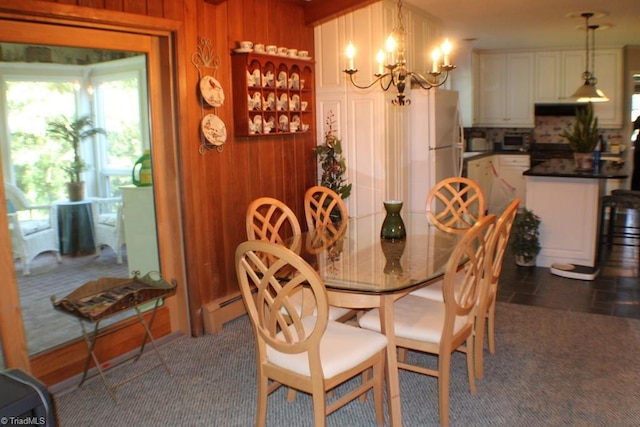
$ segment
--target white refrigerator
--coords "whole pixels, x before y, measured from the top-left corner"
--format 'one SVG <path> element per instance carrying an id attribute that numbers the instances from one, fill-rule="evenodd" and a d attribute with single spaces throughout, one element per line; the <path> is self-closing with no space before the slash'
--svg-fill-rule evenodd
<path id="1" fill-rule="evenodd" d="M 408 126 L 408 164 L 409 180 L 408 184 L 409 200 L 408 207 L 410 211 L 424 211 L 426 207 L 426 198 L 430 189 L 438 182 L 446 177 L 459 176 L 462 172 L 464 144 L 464 138 L 457 91 L 438 89 L 427 90 L 412 90 L 410 94 L 411 104 L 405 108 L 409 109 Z"/>

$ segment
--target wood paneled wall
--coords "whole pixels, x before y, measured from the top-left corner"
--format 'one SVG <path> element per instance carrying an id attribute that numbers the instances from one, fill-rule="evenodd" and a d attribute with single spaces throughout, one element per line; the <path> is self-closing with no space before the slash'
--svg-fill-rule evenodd
<path id="1" fill-rule="evenodd" d="M 275 197 L 287 203 L 302 219 L 304 190 L 316 183 L 315 132 L 298 135 L 273 136 L 258 138 L 235 137 L 233 130 L 233 97 L 230 53 L 240 39 L 308 50 L 313 57 L 313 28 L 306 25 L 302 3 L 283 0 L 230 0 L 219 2 L 201 0 L 58 0 L 57 3 L 79 6 L 77 13 L 90 15 L 90 8 L 102 9 L 181 21 L 185 32 L 186 58 L 196 51 L 200 38 L 208 38 L 222 61 L 215 76 L 225 88 L 225 104 L 216 112 L 226 125 L 228 138 L 222 152 L 211 150 L 201 154 L 198 149 L 201 143 L 200 122 L 202 115 L 214 111 L 202 110 L 198 91 L 199 73 L 190 63 L 177 86 L 178 90 L 186 91 L 186 104 L 180 106 L 179 124 L 185 136 L 179 142 L 181 204 L 184 232 L 184 252 L 188 283 L 192 333 L 197 336 L 204 333 L 202 307 L 209 302 L 236 295 L 238 291 L 234 263 L 234 254 L 237 244 L 245 239 L 245 210 L 250 201 L 261 196 Z"/>

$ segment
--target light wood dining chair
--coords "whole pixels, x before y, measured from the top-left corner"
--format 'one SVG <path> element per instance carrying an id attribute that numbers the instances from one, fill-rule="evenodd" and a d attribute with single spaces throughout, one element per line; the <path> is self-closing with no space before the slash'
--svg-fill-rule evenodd
<path id="1" fill-rule="evenodd" d="M 343 200 L 336 192 L 325 186 L 314 186 L 306 190 L 304 200 L 305 217 L 308 230 L 312 230 L 318 228 L 328 228 L 333 227 L 338 223 L 345 222 L 348 218 L 348 214 L 346 206 Z"/>
<path id="2" fill-rule="evenodd" d="M 495 354 L 495 313 L 497 293 L 501 271 L 510 236 L 513 223 L 518 210 L 520 199 L 514 199 L 507 207 L 501 215 L 497 222 L 489 242 L 487 262 L 492 263 L 485 268 L 485 273 L 487 276 L 488 286 L 486 297 L 480 303 L 479 313 L 477 317 L 476 334 L 476 374 L 478 378 L 483 378 L 483 355 L 485 326 L 485 320 L 487 324 L 488 347 L 491 354 Z"/>
<path id="3" fill-rule="evenodd" d="M 327 415 L 372 390 L 377 424 L 384 425 L 383 398 L 383 380 L 387 338 L 381 334 L 328 319 L 327 291 L 318 273 L 297 254 L 280 245 L 263 241 L 248 241 L 240 244 L 236 251 L 235 259 L 238 280 L 257 343 L 256 348 L 257 376 L 258 380 L 256 426 L 266 425 L 268 395 L 274 390 L 283 385 L 311 394 L 314 408 L 314 425 L 318 427 L 325 426 Z M 325 393 L 342 383 L 371 369 L 373 374 L 348 393 L 328 405 Z M 315 309 L 299 311 L 290 296 L 299 293 L 301 287 L 309 289 Z M 263 258 L 273 260 L 271 264 L 262 263 Z M 281 279 L 283 269 L 288 277 L 285 281 Z"/>
<path id="4" fill-rule="evenodd" d="M 301 235 L 301 228 L 298 220 L 295 214 L 286 204 L 279 200 L 271 197 L 261 197 L 252 201 L 247 208 L 246 221 L 246 226 L 247 238 L 250 240 L 261 240 L 284 245 L 287 239 L 295 235 Z"/>
<path id="5" fill-rule="evenodd" d="M 402 360 L 398 360 L 398 368 L 438 378 L 438 395 L 440 424 L 445 426 L 449 424 L 449 381 L 452 353 L 457 350 L 464 351 L 466 355 L 469 386 L 472 393 L 476 393 L 474 350 L 474 322 L 479 300 L 486 291 L 487 281 L 483 278 L 486 250 L 485 237 L 487 229 L 495 224 L 496 215 L 488 215 L 479 221 L 466 232 L 454 249 L 446 265 L 443 281 L 444 302 L 426 299 L 409 294 L 394 302 L 394 330 L 397 347 L 437 355 L 437 369 L 408 363 Z M 362 328 L 380 331 L 380 313 L 378 309 L 372 309 L 359 319 L 359 323 Z M 455 283 L 460 263 L 468 259 L 459 292 L 455 292 Z"/>
<path id="6" fill-rule="evenodd" d="M 483 378 L 483 355 L 485 326 L 487 324 L 488 346 L 491 353 L 495 353 L 495 305 L 499 278 L 513 222 L 521 199 L 514 199 L 503 212 L 496 222 L 496 226 L 488 228 L 485 237 L 485 243 L 487 247 L 487 261 L 491 264 L 485 268 L 485 272 L 488 276 L 488 288 L 484 298 L 478 302 L 479 306 L 474 331 L 476 338 L 474 342 L 476 355 L 475 356 L 476 365 L 475 369 L 477 378 Z M 430 285 L 412 292 L 411 295 L 438 301 L 443 301 L 443 281 L 438 281 Z M 454 281 L 455 292 L 459 292 L 464 281 L 465 273 L 463 269 L 456 274 Z"/>
<path id="7" fill-rule="evenodd" d="M 449 233 L 463 233 L 472 226 L 486 214 L 486 199 L 479 185 L 474 181 L 464 177 L 452 177 L 441 180 L 431 189 L 427 197 L 426 204 L 427 215 L 432 223 L 439 228 Z"/>
<path id="8" fill-rule="evenodd" d="M 261 197 L 251 202 L 248 207 L 246 217 L 247 240 L 262 240 L 285 246 L 296 253 L 300 252 L 302 241 L 300 224 L 294 212 L 284 203 L 277 199 L 269 197 Z M 332 320 L 346 321 L 354 316 L 354 312 L 347 308 L 331 306 L 328 317 Z M 291 298 L 301 308 L 307 292 L 302 292 Z"/>

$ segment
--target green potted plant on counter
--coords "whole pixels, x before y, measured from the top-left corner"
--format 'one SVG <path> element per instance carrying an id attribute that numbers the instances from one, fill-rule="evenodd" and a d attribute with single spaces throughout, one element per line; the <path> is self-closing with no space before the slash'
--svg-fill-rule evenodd
<path id="1" fill-rule="evenodd" d="M 595 116 L 592 103 L 588 102 L 585 109 L 580 108 L 576 111 L 576 122 L 560 133 L 560 136 L 567 140 L 574 154 L 577 170 L 591 170 L 593 167 L 593 153 L 599 141 L 598 122 L 598 118 Z"/>
<path id="2" fill-rule="evenodd" d="M 525 208 L 518 213 L 514 221 L 512 229 L 511 245 L 511 249 L 515 256 L 515 261 L 518 266 L 536 266 L 536 258 L 541 249 L 539 241 L 539 227 L 541 222 L 540 218 L 531 211 Z"/>

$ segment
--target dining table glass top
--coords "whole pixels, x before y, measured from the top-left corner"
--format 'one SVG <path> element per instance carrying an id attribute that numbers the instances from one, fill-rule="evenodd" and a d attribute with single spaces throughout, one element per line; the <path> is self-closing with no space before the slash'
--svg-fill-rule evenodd
<path id="1" fill-rule="evenodd" d="M 431 224 L 425 212 L 401 214 L 407 231 L 407 237 L 402 240 L 385 240 L 380 237 L 381 227 L 386 214 L 383 212 L 349 219 L 345 224 L 337 224 L 334 229 L 322 229 L 308 232 L 292 238 L 288 246 L 298 253 L 318 271 L 328 289 L 346 292 L 380 294 L 401 292 L 439 278 L 443 275 L 451 253 L 461 236 L 444 232 Z"/>

